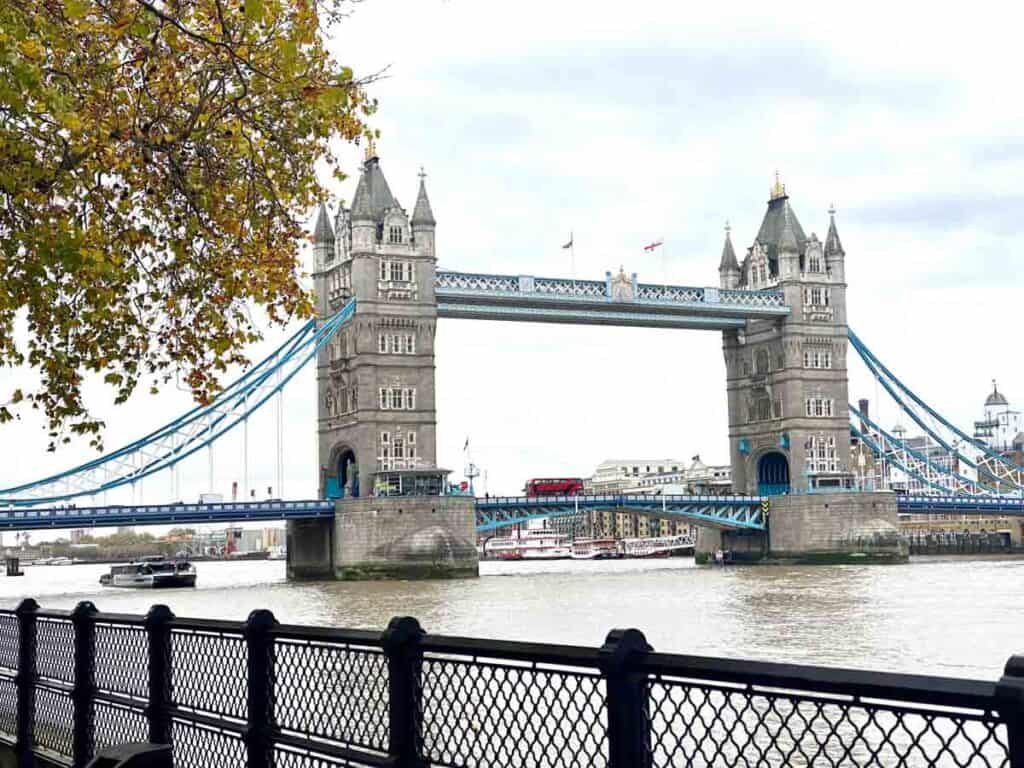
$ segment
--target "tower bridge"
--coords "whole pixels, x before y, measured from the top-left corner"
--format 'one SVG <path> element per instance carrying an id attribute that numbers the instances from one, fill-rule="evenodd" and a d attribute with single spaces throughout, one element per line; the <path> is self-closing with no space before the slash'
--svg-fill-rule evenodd
<path id="1" fill-rule="evenodd" d="M 739 260 L 727 226 L 715 287 L 644 283 L 621 267 L 596 281 L 531 275 L 470 273 L 437 269 L 436 223 L 422 173 L 412 215 L 396 201 L 376 156 L 366 158 L 350 208 L 342 206 L 333 218 L 321 204 L 314 231 L 316 317 L 214 399 L 126 446 L 60 474 L 0 490 L 0 530 L 113 525 L 287 519 L 290 577 L 456 576 L 476 574 L 475 534 L 543 517 L 574 514 L 583 509 L 623 510 L 665 518 L 684 518 L 700 526 L 699 548 L 747 548 L 756 556 L 805 557 L 863 555 L 896 560 L 906 556 L 895 526 L 898 511 L 1024 517 L 1024 478 L 1021 469 L 954 426 L 901 383 L 847 326 L 845 254 L 831 209 L 825 238 L 805 234 L 783 185 L 775 183 L 758 233 Z M 708 330 L 722 333 L 734 497 L 642 496 L 477 499 L 444 493 L 447 472 L 437 467 L 434 338 L 439 318 L 609 325 Z M 316 365 L 319 492 L 316 499 L 195 504 L 108 505 L 96 502 L 109 491 L 130 487 L 157 473 L 176 472 L 181 462 L 235 429 L 244 430 L 250 418 L 308 362 Z M 853 348 L 896 403 L 949 454 L 942 465 L 848 405 L 847 350 Z M 919 480 L 925 494 L 898 496 L 887 490 L 894 470 Z M 870 490 L 865 491 L 864 452 L 878 459 Z"/>

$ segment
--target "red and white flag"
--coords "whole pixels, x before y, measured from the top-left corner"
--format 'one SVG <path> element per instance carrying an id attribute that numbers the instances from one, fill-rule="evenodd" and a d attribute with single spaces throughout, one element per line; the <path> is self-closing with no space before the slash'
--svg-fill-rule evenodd
<path id="1" fill-rule="evenodd" d="M 643 250 L 646 252 L 650 252 L 663 245 L 663 239 L 658 240 L 653 242 L 649 244 L 644 246 Z"/>

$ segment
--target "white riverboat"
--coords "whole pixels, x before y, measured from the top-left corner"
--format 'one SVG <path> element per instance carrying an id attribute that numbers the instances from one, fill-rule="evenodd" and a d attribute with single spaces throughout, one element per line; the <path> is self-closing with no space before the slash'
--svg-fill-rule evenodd
<path id="1" fill-rule="evenodd" d="M 542 529 L 534 529 L 509 537 L 493 538 L 487 541 L 484 552 L 486 557 L 504 560 L 548 560 L 569 559 L 573 553 L 567 536 Z"/>
<path id="2" fill-rule="evenodd" d="M 571 557 L 575 560 L 593 560 L 616 559 L 622 556 L 615 537 L 598 537 L 596 538 L 580 538 L 574 540 L 571 550 Z"/>
<path id="3" fill-rule="evenodd" d="M 159 588 L 194 587 L 196 583 L 196 568 L 188 561 L 167 560 L 162 557 L 149 557 L 129 563 L 111 566 L 110 573 L 100 576 L 100 584 L 104 586 L 134 588 Z"/>

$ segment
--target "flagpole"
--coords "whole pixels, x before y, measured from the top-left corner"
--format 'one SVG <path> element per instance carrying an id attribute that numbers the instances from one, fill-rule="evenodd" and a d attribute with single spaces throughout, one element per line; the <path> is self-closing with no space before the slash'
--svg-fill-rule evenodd
<path id="1" fill-rule="evenodd" d="M 667 298 L 668 289 L 667 270 L 667 247 L 664 238 L 662 238 L 663 258 L 663 283 L 665 287 L 665 293 Z"/>
<path id="2" fill-rule="evenodd" d="M 575 270 L 574 247 L 574 232 L 571 231 L 570 236 L 570 249 L 571 271 L 573 293 L 574 295 L 576 290 L 575 279 Z"/>

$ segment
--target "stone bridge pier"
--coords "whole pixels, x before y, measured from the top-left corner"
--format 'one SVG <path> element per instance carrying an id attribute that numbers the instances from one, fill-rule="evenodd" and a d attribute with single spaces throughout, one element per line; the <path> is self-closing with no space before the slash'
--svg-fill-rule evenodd
<path id="1" fill-rule="evenodd" d="M 904 563 L 908 556 L 906 544 L 900 537 L 895 494 L 887 491 L 874 492 L 839 492 L 771 497 L 766 532 L 727 531 L 699 528 L 695 555 L 699 563 L 712 561 L 716 550 L 728 551 L 733 562 L 766 562 L 804 564 L 866 563 Z"/>
<path id="2" fill-rule="evenodd" d="M 469 578 L 478 576 L 474 501 L 471 497 L 453 496 L 409 496 L 405 497 L 372 497 L 337 501 L 335 520 L 288 521 L 288 579 L 337 579 L 341 580 Z"/>

